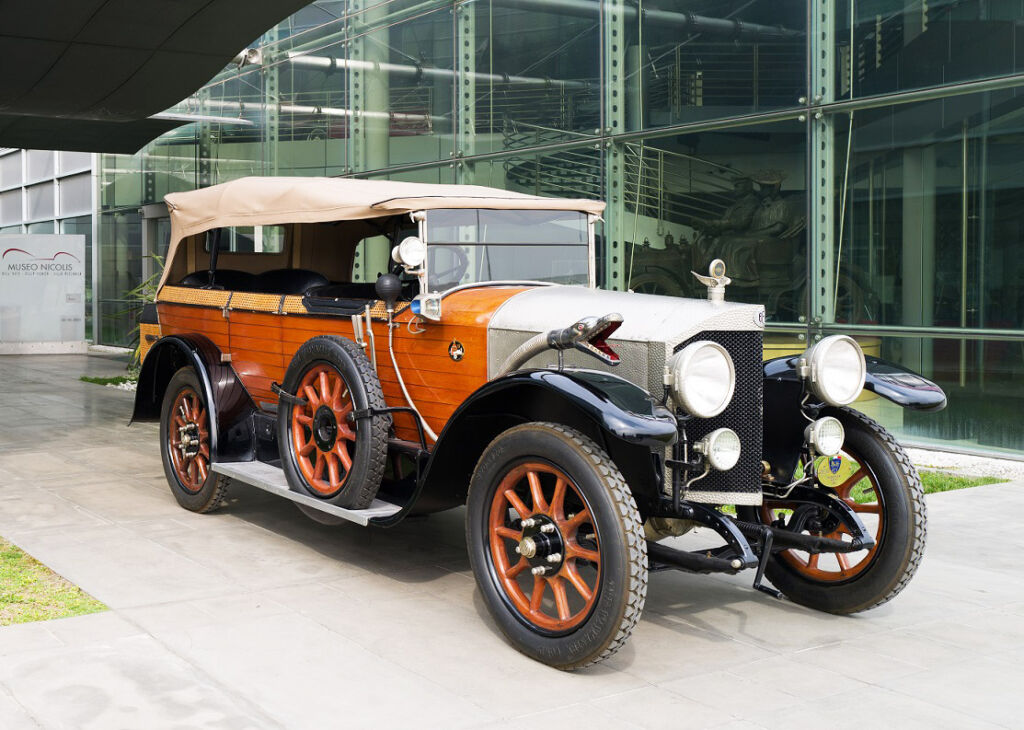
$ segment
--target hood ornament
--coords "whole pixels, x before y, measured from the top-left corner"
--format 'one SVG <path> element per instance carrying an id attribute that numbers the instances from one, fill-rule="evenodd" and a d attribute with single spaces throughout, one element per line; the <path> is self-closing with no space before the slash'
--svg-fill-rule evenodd
<path id="1" fill-rule="evenodd" d="M 700 282 L 706 286 L 708 291 L 708 300 L 712 302 L 720 302 L 724 301 L 725 291 L 725 287 L 731 283 L 731 279 L 725 275 L 726 271 L 725 261 L 719 259 L 715 259 L 710 263 L 707 277 L 691 270 L 692 275 Z"/>

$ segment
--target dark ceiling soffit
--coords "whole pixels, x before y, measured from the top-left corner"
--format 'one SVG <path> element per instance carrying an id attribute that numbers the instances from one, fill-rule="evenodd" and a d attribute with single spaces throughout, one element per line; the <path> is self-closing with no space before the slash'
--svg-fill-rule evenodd
<path id="1" fill-rule="evenodd" d="M 121 122 L 0 115 L 0 146 L 32 149 L 133 154 L 155 138 L 188 122 L 172 119 L 145 119 L 127 122 Z"/>
<path id="2" fill-rule="evenodd" d="M 190 95 L 221 71 L 239 52 L 273 26 L 310 3 L 305 0 L 0 0 L 0 59 L 4 59 L 0 83 L 0 146 L 21 146 L 13 130 L 30 135 L 32 130 L 21 124 L 11 125 L 5 117 L 50 118 L 52 130 L 60 129 L 62 138 L 79 145 L 60 149 L 79 149 L 89 138 L 110 138 L 103 126 L 88 125 L 79 133 L 72 132 L 74 119 L 98 123 L 129 122 L 139 131 L 147 127 L 146 118 L 169 108 Z M 137 142 L 138 136 L 117 145 L 124 150 Z M 112 151 L 95 147 L 90 151 Z"/>

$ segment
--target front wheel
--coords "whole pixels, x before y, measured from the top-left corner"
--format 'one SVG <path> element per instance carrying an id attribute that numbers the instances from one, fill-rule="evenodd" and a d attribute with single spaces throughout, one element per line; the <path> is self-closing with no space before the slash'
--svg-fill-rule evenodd
<path id="1" fill-rule="evenodd" d="M 926 542 L 926 507 L 920 478 L 903 450 L 889 433 L 875 421 L 854 410 L 844 408 L 827 411 L 841 421 L 847 435 L 841 454 L 831 459 L 822 457 L 815 464 L 819 481 L 847 504 L 858 514 L 875 543 L 871 549 L 848 553 L 809 554 L 801 551 L 787 550 L 773 556 L 766 569 L 766 575 L 775 586 L 794 602 L 831 613 L 848 614 L 870 609 L 891 600 L 904 589 L 918 568 Z M 791 505 L 766 498 L 761 508 L 742 508 L 741 517 L 781 526 L 789 519 Z M 850 534 L 840 525 L 828 525 L 825 530 L 813 534 L 849 541 Z"/>
<path id="2" fill-rule="evenodd" d="M 473 474 L 467 502 L 467 545 L 475 577 L 493 619 L 516 648 L 533 658 L 560 669 L 577 669 L 613 655 L 628 638 L 641 613 L 647 591 L 647 553 L 641 519 L 632 496 L 618 468 L 598 445 L 574 429 L 551 423 L 527 423 L 504 432 L 488 445 Z"/>

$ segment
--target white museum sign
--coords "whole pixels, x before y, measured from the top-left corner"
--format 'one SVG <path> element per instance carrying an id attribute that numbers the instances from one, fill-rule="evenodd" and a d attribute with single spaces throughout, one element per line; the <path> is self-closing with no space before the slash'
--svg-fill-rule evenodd
<path id="1" fill-rule="evenodd" d="M 85 237 L 81 235 L 0 235 L 0 353 L 67 352 L 86 352 L 85 333 Z"/>

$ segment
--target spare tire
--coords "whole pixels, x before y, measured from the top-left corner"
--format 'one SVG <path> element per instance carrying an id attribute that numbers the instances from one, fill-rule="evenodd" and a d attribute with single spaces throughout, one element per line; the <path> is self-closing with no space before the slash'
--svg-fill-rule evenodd
<path id="1" fill-rule="evenodd" d="M 287 370 L 282 389 L 306 402 L 302 404 L 281 399 L 278 409 L 278 443 L 285 475 L 292 489 L 341 507 L 362 510 L 371 504 L 379 488 L 385 467 L 390 416 L 386 414 L 371 415 L 372 411 L 384 408 L 385 404 L 380 383 L 366 354 L 353 341 L 337 336 L 319 336 L 306 341 L 296 353 Z"/>

